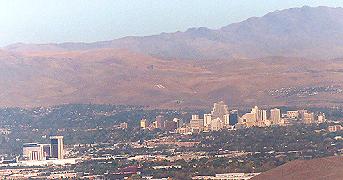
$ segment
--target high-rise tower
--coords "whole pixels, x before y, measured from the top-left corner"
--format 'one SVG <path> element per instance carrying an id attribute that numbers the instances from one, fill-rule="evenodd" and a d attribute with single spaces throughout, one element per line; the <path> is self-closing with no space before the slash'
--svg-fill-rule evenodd
<path id="1" fill-rule="evenodd" d="M 63 139 L 63 136 L 52 136 L 50 137 L 51 143 L 51 152 L 50 154 L 52 158 L 63 159 L 64 157 Z"/>

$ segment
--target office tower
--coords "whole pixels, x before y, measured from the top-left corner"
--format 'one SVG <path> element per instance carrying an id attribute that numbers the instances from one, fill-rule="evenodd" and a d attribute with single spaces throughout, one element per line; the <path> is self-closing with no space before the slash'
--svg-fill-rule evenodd
<path id="1" fill-rule="evenodd" d="M 256 107 L 252 108 L 251 113 L 253 113 L 257 114 L 259 110 L 258 106 L 254 106 Z"/>
<path id="2" fill-rule="evenodd" d="M 52 136 L 50 137 L 51 145 L 51 150 L 50 154 L 52 158 L 63 159 L 64 157 L 63 139 L 63 136 Z"/>
<path id="3" fill-rule="evenodd" d="M 224 125 L 224 123 L 220 118 L 216 118 L 212 120 L 211 123 L 211 130 L 214 131 L 218 131 L 222 129 L 223 129 Z"/>
<path id="4" fill-rule="evenodd" d="M 307 110 L 300 110 L 298 111 L 299 115 L 298 113 L 298 119 L 299 117 L 302 121 L 303 120 L 305 112 L 306 114 L 307 112 Z"/>
<path id="5" fill-rule="evenodd" d="M 326 122 L 325 114 L 323 113 L 319 113 L 318 118 L 318 123 L 322 123 Z"/>
<path id="6" fill-rule="evenodd" d="M 260 118 L 261 116 L 261 119 L 259 120 L 263 121 L 267 120 L 267 110 L 260 110 L 261 114 Z"/>
<path id="7" fill-rule="evenodd" d="M 23 157 L 29 159 L 27 160 L 35 161 L 42 160 L 43 158 L 43 150 L 41 145 L 36 143 L 26 143 L 24 144 L 23 145 Z"/>
<path id="8" fill-rule="evenodd" d="M 222 120 L 224 119 L 224 115 L 230 114 L 229 113 L 228 107 L 223 101 L 219 101 L 221 102 L 214 103 L 213 110 L 211 112 L 212 118 L 220 118 Z"/>
<path id="9" fill-rule="evenodd" d="M 40 144 L 42 148 L 42 151 L 43 159 L 48 159 L 50 157 L 51 145 L 49 144 Z"/>
<path id="10" fill-rule="evenodd" d="M 167 131 L 174 132 L 177 128 L 177 122 L 172 121 L 168 120 L 169 121 L 165 121 L 165 125 L 163 126 L 165 126 L 165 130 Z"/>
<path id="11" fill-rule="evenodd" d="M 251 114 L 254 114 L 255 116 L 255 121 L 258 121 L 260 119 L 259 116 L 259 109 L 256 105 L 253 109 L 252 107 Z"/>
<path id="12" fill-rule="evenodd" d="M 205 127 L 209 127 L 211 124 L 212 119 L 212 115 L 210 114 L 204 114 L 204 125 Z"/>
<path id="13" fill-rule="evenodd" d="M 229 119 L 229 125 L 234 125 L 238 123 L 238 117 L 239 119 L 238 114 L 238 110 L 233 110 L 230 112 Z"/>
<path id="14" fill-rule="evenodd" d="M 156 122 L 155 120 L 156 123 L 155 128 L 164 129 L 164 117 L 161 115 L 160 115 L 156 117 Z"/>
<path id="15" fill-rule="evenodd" d="M 140 125 L 141 129 L 146 129 L 148 127 L 148 123 L 146 119 L 142 119 L 140 122 Z"/>
<path id="16" fill-rule="evenodd" d="M 227 115 L 224 115 L 224 120 L 223 121 L 225 125 L 229 125 L 230 118 L 229 120 L 230 117 L 228 113 Z"/>
<path id="17" fill-rule="evenodd" d="M 303 118 L 302 118 L 304 123 L 307 124 L 315 123 L 314 122 L 314 113 L 306 112 L 303 113 Z"/>
<path id="18" fill-rule="evenodd" d="M 297 111 L 287 111 L 287 118 L 292 119 L 298 119 L 299 117 L 299 112 Z"/>
<path id="19" fill-rule="evenodd" d="M 181 128 L 184 124 L 182 119 L 174 118 L 173 120 L 176 124 L 177 128 Z"/>
<path id="20" fill-rule="evenodd" d="M 281 110 L 277 108 L 272 109 L 270 110 L 271 114 L 271 117 L 270 118 L 272 123 L 275 124 L 279 124 L 281 120 Z"/>
<path id="21" fill-rule="evenodd" d="M 199 132 L 203 130 L 204 126 L 204 120 L 199 118 L 199 115 L 192 115 L 192 118 L 190 122 L 190 126 L 192 130 L 192 131 L 196 131 Z"/>

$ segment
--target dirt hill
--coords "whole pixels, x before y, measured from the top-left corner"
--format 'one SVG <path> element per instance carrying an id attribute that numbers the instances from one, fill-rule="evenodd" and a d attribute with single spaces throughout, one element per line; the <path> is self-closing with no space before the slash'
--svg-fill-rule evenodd
<path id="1" fill-rule="evenodd" d="M 332 157 L 324 158 L 309 160 L 297 160 L 293 161 L 271 170 L 261 174 L 253 178 L 253 180 L 276 180 L 274 179 L 283 180 L 303 180 L 307 179 L 314 180 L 343 180 L 343 157 L 339 157 Z"/>

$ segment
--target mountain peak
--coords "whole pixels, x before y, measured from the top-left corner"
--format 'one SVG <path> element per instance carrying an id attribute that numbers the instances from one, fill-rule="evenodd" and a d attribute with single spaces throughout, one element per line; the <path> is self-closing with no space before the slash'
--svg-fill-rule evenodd
<path id="1" fill-rule="evenodd" d="M 303 57 L 316 58 L 338 58 L 343 57 L 343 9 L 339 7 L 335 8 L 323 6 L 316 7 L 304 6 L 303 7 L 293 8 L 271 12 L 261 17 L 253 17 L 238 23 L 234 23 L 216 30 L 209 29 L 205 27 L 190 28 L 184 32 L 168 33 L 162 33 L 158 35 L 139 37 L 129 37 L 105 42 L 85 43 L 53 44 L 49 44 L 41 46 L 20 44 L 6 47 L 6 49 L 13 51 L 19 51 L 60 50 L 80 50 L 102 48 L 109 48 L 126 49 L 133 52 L 144 53 L 160 58 L 167 59 L 182 59 L 193 60 L 241 58 L 257 58 L 269 56 Z"/>

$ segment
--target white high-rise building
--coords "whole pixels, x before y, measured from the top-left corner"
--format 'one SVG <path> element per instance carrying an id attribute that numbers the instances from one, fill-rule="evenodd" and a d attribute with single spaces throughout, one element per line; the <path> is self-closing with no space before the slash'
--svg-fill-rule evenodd
<path id="1" fill-rule="evenodd" d="M 229 114 L 229 110 L 227 105 L 222 101 L 216 103 L 214 103 L 213 110 L 212 109 L 211 114 L 213 119 L 217 118 L 221 118 L 219 119 L 224 120 L 224 115 L 225 115 Z"/>
<path id="2" fill-rule="evenodd" d="M 204 114 L 204 125 L 205 127 L 209 127 L 211 124 L 212 119 L 212 115 L 210 114 Z"/>
<path id="3" fill-rule="evenodd" d="M 259 115 L 259 109 L 256 105 L 253 109 L 252 107 L 251 113 L 255 115 L 255 121 L 256 121 L 260 118 L 258 117 Z"/>
<path id="4" fill-rule="evenodd" d="M 225 116 L 224 114 L 224 123 L 225 125 L 229 125 L 230 121 L 230 114 L 226 114 Z"/>
<path id="5" fill-rule="evenodd" d="M 262 117 L 261 121 L 266 121 L 267 119 L 267 110 L 261 110 L 262 114 L 262 116 L 260 117 Z"/>

